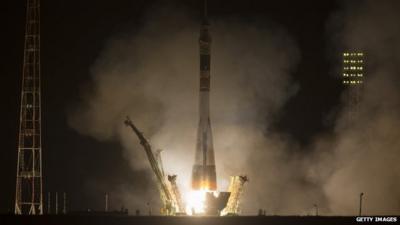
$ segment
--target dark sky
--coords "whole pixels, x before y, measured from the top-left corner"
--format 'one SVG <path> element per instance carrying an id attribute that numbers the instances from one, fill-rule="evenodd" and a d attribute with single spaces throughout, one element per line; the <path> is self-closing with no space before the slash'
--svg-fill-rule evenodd
<path id="1" fill-rule="evenodd" d="M 134 186 L 137 179 L 142 179 L 150 174 L 134 174 L 122 154 L 119 143 L 113 142 L 100 143 L 93 138 L 82 136 L 67 125 L 67 112 L 80 98 L 80 92 L 90 80 L 90 68 L 109 39 L 118 34 L 133 32 L 142 26 L 144 14 L 156 4 L 173 4 L 184 8 L 200 18 L 201 1 L 195 0 L 167 1 L 148 1 L 117 0 L 113 1 L 41 1 L 41 42 L 43 122 L 43 149 L 44 191 L 52 191 L 67 192 L 71 209 L 102 208 L 102 190 L 106 191 L 115 184 L 128 182 Z M 300 89 L 285 105 L 277 121 L 271 128 L 279 132 L 287 134 L 304 146 L 310 143 L 317 134 L 329 132 L 332 127 L 327 118 L 339 105 L 341 91 L 340 82 L 331 74 L 334 69 L 329 61 L 331 47 L 328 42 L 326 24 L 332 14 L 340 5 L 334 1 L 258 1 L 216 0 L 209 3 L 209 17 L 233 17 L 245 20 L 260 19 L 257 23 L 275 23 L 286 29 L 299 47 L 301 54 L 300 62 L 293 74 L 293 78 L 298 84 Z M 25 15 L 24 1 L 7 0 L 0 9 L 2 25 L 1 39 L 2 47 L 0 74 L 2 87 L 0 95 L 2 104 L 1 113 L 3 127 L 0 132 L 2 145 L 0 153 L 0 212 L 13 211 L 15 186 L 17 138 L 17 132 L 24 33 Z M 82 184 L 91 179 L 107 181 L 107 185 L 91 193 L 84 192 Z M 117 202 L 113 207 L 119 207 Z"/>

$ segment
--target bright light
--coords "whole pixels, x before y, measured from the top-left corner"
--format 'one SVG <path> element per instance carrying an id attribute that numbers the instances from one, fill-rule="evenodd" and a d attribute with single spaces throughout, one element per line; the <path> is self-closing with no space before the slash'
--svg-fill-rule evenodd
<path id="1" fill-rule="evenodd" d="M 199 214 L 203 214 L 205 211 L 205 206 L 206 190 L 199 190 L 197 191 L 191 191 L 188 195 L 186 201 L 186 212 L 188 215 Z"/>

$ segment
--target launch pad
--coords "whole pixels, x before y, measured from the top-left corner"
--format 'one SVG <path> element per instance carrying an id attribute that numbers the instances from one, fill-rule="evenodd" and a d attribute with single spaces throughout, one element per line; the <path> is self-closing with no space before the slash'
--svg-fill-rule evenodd
<path id="1" fill-rule="evenodd" d="M 200 67 L 199 94 L 199 119 L 198 124 L 194 163 L 192 167 L 191 190 L 188 194 L 186 201 L 182 200 L 182 196 L 176 181 L 178 175 L 167 175 L 164 171 L 161 155 L 161 150 L 153 151 L 150 143 L 139 129 L 133 124 L 128 115 L 123 124 L 131 128 L 138 138 L 145 151 L 152 170 L 156 178 L 159 191 L 163 206 L 160 214 L 170 216 L 185 215 L 210 216 L 233 215 L 238 215 L 240 211 L 239 204 L 240 197 L 243 191 L 243 185 L 248 180 L 246 176 L 231 176 L 229 188 L 228 192 L 220 192 L 217 188 L 217 178 L 213 139 L 210 115 L 211 49 L 212 38 L 209 30 L 210 24 L 207 17 L 207 1 L 204 2 L 204 9 L 203 20 L 200 27 L 199 44 L 199 63 Z"/>

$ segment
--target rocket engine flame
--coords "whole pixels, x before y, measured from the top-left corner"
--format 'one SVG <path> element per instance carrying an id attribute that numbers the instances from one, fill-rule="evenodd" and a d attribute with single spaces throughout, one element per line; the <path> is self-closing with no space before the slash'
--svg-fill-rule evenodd
<path id="1" fill-rule="evenodd" d="M 205 213 L 205 206 L 206 190 L 192 190 L 188 195 L 186 201 L 186 211 L 187 215 L 192 215 L 201 214 Z"/>
<path id="2" fill-rule="evenodd" d="M 215 197 L 219 197 L 219 192 L 215 191 L 211 191 L 207 189 L 203 189 L 199 190 L 191 190 L 188 194 L 186 198 L 186 211 L 187 215 L 192 215 L 190 216 L 199 215 L 204 215 L 206 212 L 207 205 L 206 204 L 206 194 L 212 192 L 212 193 Z"/>

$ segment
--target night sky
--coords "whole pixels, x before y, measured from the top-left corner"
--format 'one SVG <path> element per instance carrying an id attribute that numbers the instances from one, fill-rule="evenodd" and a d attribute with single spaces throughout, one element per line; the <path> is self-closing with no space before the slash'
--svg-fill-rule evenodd
<path id="1" fill-rule="evenodd" d="M 91 68 L 110 39 L 116 36 L 130 35 L 134 36 L 144 23 L 146 13 L 155 7 L 170 6 L 185 10 L 200 22 L 202 4 L 199 0 L 165 1 L 118 0 L 114 1 L 41 1 L 41 44 L 42 80 L 42 127 L 44 192 L 67 192 L 70 210 L 103 209 L 103 194 L 119 184 L 130 184 L 135 188 L 146 188 L 138 184 L 154 185 L 147 177 L 153 175 L 148 171 L 132 171 L 127 160 L 123 156 L 122 147 L 118 141 L 107 141 L 101 142 L 91 137 L 82 135 L 70 127 L 67 122 L 68 113 L 81 101 L 82 90 L 90 88 L 91 76 Z M 335 55 L 341 50 L 329 41 L 329 20 L 343 6 L 337 1 L 260 1 L 216 0 L 208 2 L 210 19 L 233 18 L 252 23 L 272 24 L 283 29 L 292 37 L 300 52 L 300 60 L 291 75 L 298 88 L 297 92 L 285 103 L 274 121 L 268 129 L 294 140 L 299 146 L 296 153 L 305 154 L 317 136 L 330 134 L 334 128 L 333 120 L 341 107 L 340 100 L 343 88 L 337 75 L 339 55 Z M 0 74 L 2 79 L 0 93 L 2 105 L 1 115 L 3 127 L 0 132 L 2 144 L 0 155 L 0 212 L 11 212 L 14 205 L 19 103 L 24 34 L 25 14 L 24 1 L 6 0 L 0 9 L 2 25 L 1 39 L 2 47 Z M 102 181 L 102 185 L 91 191 L 87 190 L 91 181 Z M 119 209 L 122 205 L 115 201 L 110 204 L 112 208 Z"/>

